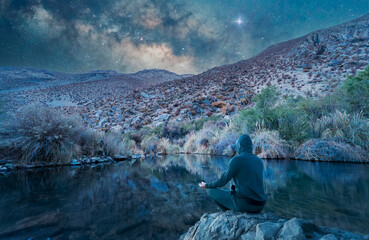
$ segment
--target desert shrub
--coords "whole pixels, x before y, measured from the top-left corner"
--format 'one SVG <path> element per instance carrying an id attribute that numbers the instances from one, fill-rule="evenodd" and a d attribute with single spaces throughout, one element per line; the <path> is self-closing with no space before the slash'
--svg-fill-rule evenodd
<path id="1" fill-rule="evenodd" d="M 219 139 L 216 144 L 215 144 L 213 149 L 212 154 L 217 155 L 223 155 L 232 156 L 236 154 L 236 150 L 234 145 L 237 140 L 238 136 L 236 133 L 230 132 L 226 132 L 228 133 L 222 134 L 219 138 Z"/>
<path id="2" fill-rule="evenodd" d="M 13 121 L 9 122 L 7 127 L 9 131 L 5 136 L 11 144 L 13 151 L 18 153 L 14 156 L 16 160 L 22 163 L 45 162 L 49 163 L 54 162 L 60 163 L 69 162 L 73 156 L 80 154 L 85 154 L 87 155 L 94 154 L 94 149 L 97 149 L 95 136 L 93 132 L 87 130 L 81 125 L 81 121 L 77 117 L 65 116 L 60 112 L 53 109 L 39 106 L 30 106 L 23 109 L 17 117 Z"/>
<path id="3" fill-rule="evenodd" d="M 356 162 L 368 162 L 368 153 L 360 147 L 349 143 L 340 141 L 330 140 L 311 139 L 306 142 L 299 147 L 294 154 L 295 159 L 305 160 L 326 161 L 333 161 Z"/>
<path id="4" fill-rule="evenodd" d="M 276 115 L 278 116 L 276 120 L 278 125 L 272 128 L 278 131 L 281 137 L 286 140 L 289 140 L 300 143 L 311 136 L 311 132 L 310 130 L 308 116 L 306 112 L 297 107 L 293 107 L 287 106 L 282 105 L 275 108 Z"/>
<path id="5" fill-rule="evenodd" d="M 345 112 L 341 112 L 337 110 L 336 112 L 327 116 L 324 116 L 315 123 L 314 127 L 320 131 L 319 137 L 326 139 L 335 138 L 335 137 L 347 139 L 356 144 L 369 151 L 369 120 L 363 117 L 363 114 L 357 113 L 349 114 Z"/>
<path id="6" fill-rule="evenodd" d="M 197 137 L 196 136 L 194 132 L 190 132 L 192 133 L 187 134 L 186 139 L 186 141 L 183 147 L 186 154 L 187 153 L 192 153 L 196 152 L 197 147 L 196 142 Z"/>
<path id="7" fill-rule="evenodd" d="M 134 147 L 134 143 L 128 138 L 118 133 L 104 133 L 101 137 L 101 139 L 103 143 L 103 149 L 104 151 L 107 156 L 122 155 L 128 155 L 132 154 L 132 150 L 130 150 Z"/>
<path id="8" fill-rule="evenodd" d="M 359 72 L 356 76 L 352 76 L 347 79 L 337 90 L 334 95 L 338 99 L 339 99 L 342 105 L 342 109 L 346 109 L 350 112 L 363 112 L 364 116 L 369 116 L 369 103 L 368 105 L 369 99 L 369 66 L 367 66 L 364 71 Z"/>
<path id="9" fill-rule="evenodd" d="M 278 103 L 280 96 L 280 92 L 278 92 L 274 86 L 270 86 L 270 87 L 265 88 L 257 95 L 253 98 L 253 102 L 255 102 L 255 104 L 256 108 L 265 113 L 266 113 L 276 106 L 277 102 Z"/>
<path id="10" fill-rule="evenodd" d="M 287 158 L 289 155 L 289 147 L 287 143 L 287 142 L 280 138 L 279 133 L 276 131 L 271 131 L 263 129 L 261 129 L 256 132 L 252 134 L 251 134 L 250 138 L 251 136 L 253 142 L 254 154 L 257 155 L 262 158 L 271 158 L 275 159 L 282 158 Z"/>
<path id="11" fill-rule="evenodd" d="M 174 139 L 175 140 L 182 138 L 188 133 L 183 124 L 176 122 L 170 122 L 172 123 L 164 124 L 163 124 L 161 133 L 161 137 L 164 138 L 168 138 L 172 143 Z"/>
<path id="12" fill-rule="evenodd" d="M 214 139 L 216 131 L 216 126 L 214 125 L 208 125 L 205 129 L 205 127 L 200 130 L 201 131 L 196 132 L 192 132 L 186 136 L 186 143 L 184 144 L 184 148 L 185 152 L 190 153 L 211 153 L 214 141 Z"/>
<path id="13" fill-rule="evenodd" d="M 141 149 L 143 150 L 144 154 L 156 154 L 158 151 L 158 146 L 160 142 L 160 140 L 157 136 L 153 135 L 149 135 L 144 137 L 141 143 Z"/>
<path id="14" fill-rule="evenodd" d="M 184 128 L 186 132 L 197 131 L 201 130 L 206 122 L 215 122 L 221 119 L 221 115 L 212 115 L 212 116 L 190 121 L 184 124 Z"/>
<path id="15" fill-rule="evenodd" d="M 180 152 L 180 147 L 178 145 L 171 143 L 169 139 L 165 138 L 161 138 L 157 147 L 158 151 L 159 152 L 165 155 L 168 154 L 175 154 Z"/>

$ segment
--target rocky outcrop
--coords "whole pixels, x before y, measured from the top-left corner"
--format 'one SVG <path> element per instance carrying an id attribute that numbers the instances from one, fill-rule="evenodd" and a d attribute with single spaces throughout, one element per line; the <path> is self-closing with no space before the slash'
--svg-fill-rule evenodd
<path id="1" fill-rule="evenodd" d="M 358 240 L 363 239 L 369 239 L 369 235 L 364 236 L 336 229 L 330 229 L 317 226 L 308 221 L 295 218 L 288 220 L 284 219 L 280 219 L 274 215 L 262 213 L 257 214 L 239 213 L 229 211 L 225 212 L 219 212 L 211 214 L 204 214 L 198 222 L 188 230 L 188 232 L 181 236 L 181 240 L 212 239 L 243 240 L 267 240 L 280 239 L 293 240 L 316 239 L 322 239 L 326 240 L 331 239 L 344 239 L 342 240 L 354 239 Z"/>

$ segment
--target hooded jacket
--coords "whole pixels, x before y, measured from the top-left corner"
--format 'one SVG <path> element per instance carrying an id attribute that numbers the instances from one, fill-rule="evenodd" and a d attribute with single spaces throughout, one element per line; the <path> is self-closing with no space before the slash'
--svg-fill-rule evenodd
<path id="1" fill-rule="evenodd" d="M 240 195 L 259 201 L 265 201 L 267 197 L 264 190 L 263 176 L 264 172 L 264 164 L 260 158 L 253 154 L 253 148 L 251 139 L 248 135 L 244 134 L 236 140 L 236 148 L 238 155 L 232 158 L 229 163 L 227 168 L 222 174 L 220 178 L 215 181 L 210 183 L 206 183 L 206 188 L 214 188 L 221 187 L 228 183 L 232 178 L 236 189 L 236 190 Z"/>

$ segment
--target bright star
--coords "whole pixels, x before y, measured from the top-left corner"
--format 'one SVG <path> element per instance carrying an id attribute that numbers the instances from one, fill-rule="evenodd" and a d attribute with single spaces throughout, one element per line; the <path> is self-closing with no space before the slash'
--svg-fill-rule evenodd
<path id="1" fill-rule="evenodd" d="M 243 22 L 241 18 L 240 17 L 235 21 L 233 21 L 239 25 L 241 25 Z"/>

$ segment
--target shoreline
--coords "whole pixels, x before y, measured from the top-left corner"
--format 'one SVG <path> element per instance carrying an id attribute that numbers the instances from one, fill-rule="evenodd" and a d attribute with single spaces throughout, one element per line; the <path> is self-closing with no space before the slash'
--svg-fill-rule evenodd
<path id="1" fill-rule="evenodd" d="M 226 157 L 231 159 L 233 157 L 226 155 L 216 155 L 201 153 L 187 153 L 182 152 L 175 154 L 164 154 L 148 155 L 144 156 L 137 154 L 126 156 L 105 157 L 99 156 L 78 158 L 74 159 L 69 163 L 52 163 L 30 164 L 14 164 L 11 159 L 0 159 L 0 173 L 2 173 L 32 169 L 55 168 L 61 167 L 82 166 L 94 165 L 102 163 L 116 163 L 125 161 L 129 161 L 129 162 L 140 159 L 146 159 L 159 158 L 167 156 L 188 155 L 196 155 L 214 157 Z M 316 160 L 312 160 L 296 159 L 291 157 L 289 158 L 261 158 L 262 160 L 271 161 L 297 161 L 310 162 L 329 163 L 354 164 L 369 164 L 369 162 L 342 161 L 330 161 Z"/>

